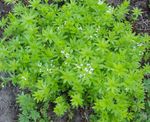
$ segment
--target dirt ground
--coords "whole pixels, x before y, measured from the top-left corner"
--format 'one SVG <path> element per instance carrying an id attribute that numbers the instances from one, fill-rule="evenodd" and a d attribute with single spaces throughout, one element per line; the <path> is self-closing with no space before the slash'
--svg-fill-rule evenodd
<path id="1" fill-rule="evenodd" d="M 133 25 L 133 31 L 139 33 L 146 33 L 150 34 L 150 0 L 131 0 L 131 4 L 130 7 L 131 11 L 134 7 L 137 7 L 142 10 L 143 13 L 142 14 L 138 19 Z M 116 6 L 122 2 L 124 0 L 107 0 L 107 2 L 114 6 Z M 128 17 L 130 17 L 129 15 Z"/>
<path id="2" fill-rule="evenodd" d="M 10 84 L 9 83 L 6 87 L 2 88 L 0 88 L 0 122 L 17 122 L 18 108 L 17 104 L 16 103 L 16 97 L 18 90 Z M 131 10 L 133 7 L 137 7 L 141 9 L 142 9 L 143 14 L 139 18 L 133 25 L 133 31 L 137 32 L 138 33 L 146 33 L 150 34 L 150 8 L 148 5 L 148 1 L 150 4 L 150 0 L 131 0 Z M 13 6 L 4 4 L 3 0 L 0 0 L 0 19 L 4 16 L 8 14 L 12 7 Z M 75 117 L 73 121 L 71 122 L 87 122 L 87 120 L 82 116 L 83 114 L 83 110 L 79 110 L 75 111 Z M 122 2 L 124 0 L 107 0 L 109 4 L 111 4 L 114 6 L 116 6 Z M 62 118 L 56 118 L 55 117 L 54 122 L 66 122 L 66 118 L 64 117 Z M 2 36 L 3 31 L 4 30 L 0 29 L 0 36 Z M 1 72 L 0 74 L 0 78 L 2 76 Z"/>
<path id="3" fill-rule="evenodd" d="M 14 87 L 13 88 L 11 84 L 8 85 L 0 90 L 0 122 L 17 122 L 17 120 L 18 108 L 17 108 L 15 99 L 16 97 L 16 89 Z"/>

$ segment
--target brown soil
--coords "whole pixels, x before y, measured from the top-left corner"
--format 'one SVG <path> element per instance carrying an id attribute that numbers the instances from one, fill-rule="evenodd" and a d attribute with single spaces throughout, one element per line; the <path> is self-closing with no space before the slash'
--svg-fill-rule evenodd
<path id="1" fill-rule="evenodd" d="M 3 3 L 5 2 L 2 0 L 0 0 L 0 19 L 7 14 L 8 14 L 11 9 L 11 5 L 7 5 Z M 3 31 L 4 30 L 0 29 L 0 38 L 2 35 Z"/>
<path id="2" fill-rule="evenodd" d="M 133 27 L 133 31 L 139 33 L 146 33 L 150 34 L 150 0 L 131 0 L 130 10 L 131 8 L 131 10 L 136 7 L 137 7 L 142 10 L 143 13 L 142 14 L 138 19 L 135 23 L 134 21 Z M 117 5 L 122 3 L 123 0 L 107 0 L 108 3 L 116 7 Z M 127 17 L 130 18 L 130 16 Z"/>
<path id="3" fill-rule="evenodd" d="M 16 95 L 17 91 L 16 93 L 16 88 L 15 88 L 10 84 L 0 90 L 0 122 L 17 122 L 18 107 L 16 106 L 16 102 L 15 97 L 16 99 Z"/>
<path id="4" fill-rule="evenodd" d="M 134 26 L 134 31 L 136 31 L 138 33 L 146 33 L 150 34 L 150 5 L 149 7 L 150 3 L 150 0 L 132 0 L 131 3 L 132 8 L 137 7 L 141 9 L 143 13 L 142 14 L 136 22 L 135 21 L 133 28 Z"/>

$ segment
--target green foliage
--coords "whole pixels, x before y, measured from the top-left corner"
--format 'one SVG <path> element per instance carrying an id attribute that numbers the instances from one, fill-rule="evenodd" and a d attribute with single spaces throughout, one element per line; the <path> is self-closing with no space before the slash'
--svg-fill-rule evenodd
<path id="1" fill-rule="evenodd" d="M 19 120 L 21 122 L 28 122 L 32 121 L 36 122 L 36 120 L 40 119 L 40 115 L 36 109 L 36 103 L 35 102 L 30 95 L 26 95 L 22 94 L 19 96 L 18 95 L 17 101 L 20 105 L 22 113 L 18 116 L 20 117 Z"/>
<path id="2" fill-rule="evenodd" d="M 136 20 L 139 16 L 140 15 L 142 14 L 142 11 L 136 7 L 137 8 L 135 8 L 132 10 L 133 14 L 133 19 Z"/>
<path id="3" fill-rule="evenodd" d="M 83 105 L 83 100 L 79 94 L 74 94 L 76 95 L 72 95 L 71 98 L 72 98 L 71 101 L 73 103 L 71 103 L 73 107 L 78 107 Z"/>
<path id="4" fill-rule="evenodd" d="M 11 4 L 16 2 L 18 0 L 4 0 L 5 3 Z"/>
<path id="5" fill-rule="evenodd" d="M 62 116 L 67 110 L 69 106 L 65 101 L 65 99 L 61 96 L 57 98 L 56 98 L 55 102 L 56 104 L 56 108 L 55 106 L 54 111 L 58 116 Z"/>
<path id="6" fill-rule="evenodd" d="M 139 122 L 149 122 L 150 120 L 150 113 L 149 115 L 150 111 L 150 98 L 149 100 L 150 96 L 150 79 L 144 79 L 143 83 L 144 82 L 145 93 L 145 97 L 144 102 L 145 100 L 144 104 L 145 108 L 139 113 L 136 114 L 135 117 L 134 121 Z"/>
<path id="7" fill-rule="evenodd" d="M 77 108 L 87 106 L 92 106 L 92 108 L 95 112 L 92 118 L 94 121 L 107 122 L 126 122 L 132 120 L 139 111 L 143 108 L 144 92 L 142 81 L 143 75 L 146 70 L 140 69 L 139 61 L 141 60 L 142 54 L 150 38 L 147 36 L 135 35 L 132 31 L 132 27 L 129 22 L 125 20 L 125 16 L 128 12 L 128 8 L 129 2 L 125 1 L 121 5 L 116 8 L 109 6 L 102 1 L 92 0 L 83 0 L 79 2 L 72 1 L 64 5 L 60 8 L 53 4 L 42 3 L 41 0 L 29 0 L 29 5 L 24 5 L 20 2 L 15 5 L 12 13 L 9 13 L 8 17 L 0 22 L 0 24 L 4 29 L 3 37 L 0 43 L 0 72 L 8 72 L 13 83 L 18 85 L 22 90 L 28 89 L 30 93 L 22 94 L 17 98 L 21 108 L 20 120 L 21 122 L 36 121 L 47 121 L 46 112 L 49 103 L 55 103 L 54 111 L 58 116 L 62 116 L 66 112 L 73 108 Z M 40 104 L 44 111 L 42 116 L 39 105 Z"/>

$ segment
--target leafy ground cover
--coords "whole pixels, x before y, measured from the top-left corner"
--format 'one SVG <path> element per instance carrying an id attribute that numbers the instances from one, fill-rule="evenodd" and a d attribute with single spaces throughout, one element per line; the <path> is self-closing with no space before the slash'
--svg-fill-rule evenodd
<path id="1" fill-rule="evenodd" d="M 13 83 L 19 85 L 24 92 L 17 98 L 21 108 L 20 121 L 35 121 L 33 120 L 49 121 L 46 113 L 49 109 L 49 102 L 53 103 L 54 111 L 57 115 L 62 115 L 65 111 L 69 111 L 74 108 L 79 108 L 83 116 L 82 117 L 85 121 L 89 121 L 89 115 L 93 110 L 89 113 L 84 112 L 89 109 L 85 106 L 91 107 L 92 105 L 97 115 L 92 117 L 93 121 L 100 119 L 100 121 L 117 121 L 127 121 L 133 117 L 134 121 L 137 121 L 138 113 L 143 106 L 143 94 L 140 89 L 136 89 L 139 94 L 132 95 L 135 89 L 130 83 L 131 87 L 127 91 L 124 83 L 120 86 L 116 86 L 118 82 L 124 82 L 124 77 L 130 77 L 125 73 L 127 69 L 131 72 L 137 72 L 139 76 L 134 74 L 137 78 L 138 82 L 133 84 L 142 88 L 141 81 L 143 72 L 138 69 L 139 64 L 128 67 L 121 64 L 123 63 L 113 65 L 111 61 L 112 55 L 118 59 L 116 63 L 120 62 L 119 55 L 126 58 L 123 60 L 130 63 L 132 62 L 136 64 L 140 61 L 140 55 L 138 58 L 139 51 L 142 51 L 147 45 L 141 47 L 134 42 L 130 43 L 128 48 L 124 47 L 125 42 L 119 43 L 109 41 L 112 37 L 119 36 L 119 40 L 124 40 L 125 33 L 121 32 L 121 29 L 117 28 L 118 23 L 120 28 L 121 26 L 127 26 L 124 31 L 128 32 L 128 34 L 132 32 L 130 24 L 124 19 L 124 11 L 125 13 L 127 3 L 122 4 L 122 7 L 116 9 L 109 7 L 102 3 L 98 3 L 103 7 L 101 9 L 111 18 L 106 18 L 103 14 L 103 18 L 106 25 L 102 23 L 96 23 L 99 18 L 94 19 L 95 24 L 91 18 L 85 18 L 89 21 L 85 21 L 83 16 L 83 22 L 78 22 L 78 18 L 76 15 L 79 10 L 75 8 L 78 7 L 73 4 L 65 6 L 62 12 L 54 8 L 49 9 L 46 11 L 52 11 L 54 18 L 50 21 L 55 23 L 50 23 L 43 20 L 39 22 L 31 22 L 31 17 L 35 21 L 40 20 L 39 17 L 43 15 L 42 10 L 38 10 L 42 13 L 38 15 L 32 16 L 34 12 L 39 8 L 36 6 L 30 8 L 21 6 L 22 7 L 22 11 L 17 12 L 13 15 L 10 14 L 10 26 L 8 26 L 8 30 L 4 30 L 4 36 L 8 42 L 4 45 L 8 51 L 8 55 L 2 59 L 3 64 L 8 61 L 1 69 L 3 69 L 10 73 L 13 79 Z M 110 113 L 114 114 L 115 107 L 113 104 L 119 105 L 118 101 L 120 96 L 127 97 L 128 100 L 134 98 L 128 104 L 126 99 L 122 98 L 122 102 L 124 102 L 125 107 L 122 106 L 122 110 L 128 110 L 128 113 L 134 114 L 129 116 L 128 120 L 126 115 L 122 116 L 121 111 L 117 114 L 117 118 L 113 117 Z M 93 10 L 97 10 L 96 5 L 90 2 L 85 4 L 87 8 L 82 9 L 79 11 L 87 14 L 93 14 L 92 18 L 97 17 L 98 12 Z M 97 26 L 104 26 L 103 33 L 99 33 L 97 37 L 89 37 L 90 33 L 96 33 L 91 30 Z M 79 84 L 74 80 L 77 75 L 85 72 L 88 78 L 88 79 L 81 78 L 85 82 Z M 95 75 L 98 74 L 105 75 L 109 79 L 101 77 L 103 80 L 99 86 L 104 86 L 98 88 L 96 83 L 100 80 L 92 79 L 94 78 L 89 76 L 93 74 L 95 79 L 100 77 Z M 54 71 L 46 70 L 52 67 L 47 64 L 47 56 L 52 59 L 56 67 Z M 148 40 L 147 36 L 143 37 L 138 35 L 129 35 L 137 41 L 139 42 L 144 39 L 146 44 Z M 132 52 L 138 56 L 130 59 L 126 59 L 130 55 L 125 55 L 121 50 Z M 24 18 L 28 20 L 21 22 L 23 16 L 19 17 L 24 9 L 28 11 L 30 9 L 33 13 L 29 14 L 24 14 Z M 61 25 L 65 24 L 65 28 L 63 28 L 62 33 L 56 37 L 54 37 L 54 30 L 58 32 L 60 31 L 56 29 L 62 29 Z M 82 31 L 83 27 L 90 27 L 89 32 L 85 30 L 86 34 L 81 35 L 76 29 Z M 36 73 L 32 71 L 35 70 L 36 66 L 32 66 L 33 62 L 30 64 L 28 55 L 33 59 L 34 63 L 38 65 Z M 105 107 L 104 102 L 106 105 L 105 99 L 109 100 L 108 105 L 113 101 L 110 107 L 101 110 L 102 107 Z M 46 55 L 37 51 L 44 51 L 42 45 L 44 49 L 48 46 L 54 49 L 50 50 L 46 50 Z M 98 61 L 93 57 L 101 57 L 103 53 L 103 59 L 109 64 L 104 64 L 104 61 L 98 60 Z M 75 19 L 70 18 L 69 13 L 67 13 L 68 8 L 75 16 Z M 51 88 L 57 88 L 56 91 L 50 90 L 53 92 L 50 97 L 47 93 Z M 42 32 L 34 30 L 34 24 L 36 23 Z M 36 38 L 37 43 L 32 44 L 24 40 L 31 39 L 33 42 Z M 11 24 L 17 24 L 22 24 L 22 27 L 12 26 L 16 28 L 12 29 Z M 76 19 L 77 26 L 80 25 L 80 27 L 76 27 L 70 23 Z M 77 38 L 82 38 L 83 44 L 77 44 Z M 87 66 L 73 65 L 71 64 L 78 64 L 80 61 L 82 65 L 86 62 Z M 47 76 L 52 73 L 56 75 L 55 79 Z M 146 121 L 148 117 L 147 116 L 143 119 L 140 114 L 140 121 Z M 16 42 L 19 34 L 19 40 L 22 40 L 21 45 Z M 25 30 L 27 29 L 29 24 L 32 27 L 30 32 Z M 96 50 L 100 48 L 98 51 L 105 51 L 100 54 L 95 55 L 97 51 Z M 97 90 L 92 88 L 104 89 L 99 94 Z M 148 86 L 149 81 L 146 78 L 145 83 L 146 88 Z M 50 25 L 54 28 L 48 28 L 45 26 L 51 24 L 57 24 L 55 25 Z M 114 20 L 111 11 L 117 11 L 113 14 L 117 20 Z M 28 47 L 34 51 L 25 50 L 23 48 Z M 38 52 L 37 57 L 32 55 L 33 52 Z M 136 46 L 136 50 L 131 49 L 130 46 Z M 63 13 L 68 14 L 66 21 L 65 19 L 65 14 L 62 16 Z M 97 68 L 99 64 L 104 67 L 100 69 Z M 55 83 L 55 87 L 46 83 Z M 15 58 L 14 65 L 10 61 Z M 15 66 L 7 69 L 7 65 Z M 103 41 L 99 43 L 98 38 L 101 38 Z M 26 34 L 28 37 L 23 37 L 22 33 Z M 127 95 L 122 93 L 130 93 L 131 97 Z M 41 45 L 40 39 L 45 40 Z M 39 58 L 38 56 L 46 57 L 46 59 Z M 108 28 L 109 28 L 110 33 L 105 32 Z M 68 37 L 62 38 L 61 34 L 62 34 Z M 40 67 L 44 67 L 42 71 L 39 71 Z M 16 51 L 18 56 L 20 54 L 19 58 L 15 56 Z M 87 95 L 92 98 L 83 98 Z M 59 22 L 60 19 L 67 24 Z M 87 48 L 87 46 L 92 48 L 92 51 Z M 58 18 L 54 16 L 56 11 Z M 78 52 L 81 56 L 81 62 L 79 57 Z M 29 77 L 31 83 L 27 82 Z M 8 37 L 12 37 L 10 42 Z M 18 46 L 14 50 L 13 46 Z M 88 42 L 84 43 L 86 40 L 90 40 Z M 20 53 L 20 47 L 23 49 Z M 20 64 L 19 70 L 17 64 Z M 136 107 L 136 105 L 138 101 L 140 102 Z M 42 5 L 45 9 L 47 6 Z M 131 79 L 129 82 L 134 83 Z M 111 37 L 107 37 L 109 33 Z M 67 40 L 71 40 L 68 44 Z M 80 45 L 77 49 L 76 45 Z M 3 57 L 4 53 L 0 53 Z M 74 56 L 70 58 L 70 54 Z M 108 59 L 106 55 L 110 55 Z M 113 63 L 116 62 L 112 58 Z M 77 70 L 73 68 L 77 66 Z M 52 80 L 56 82 L 48 82 Z M 145 91 L 148 92 L 148 87 Z M 114 31 L 116 34 L 112 35 Z M 76 37 L 75 40 L 71 38 Z M 59 42 L 60 39 L 64 41 Z M 119 16 L 116 15 L 120 12 Z M 33 5 L 39 5 L 38 3 Z M 91 4 L 93 8 L 90 8 Z M 16 65 L 15 61 L 18 61 Z M 50 74 L 44 74 L 47 72 Z M 26 104 L 25 101 L 29 101 Z M 32 80 L 36 78 L 37 80 Z M 29 119 L 29 115 L 31 115 Z M 44 79 L 49 78 L 51 79 Z"/>

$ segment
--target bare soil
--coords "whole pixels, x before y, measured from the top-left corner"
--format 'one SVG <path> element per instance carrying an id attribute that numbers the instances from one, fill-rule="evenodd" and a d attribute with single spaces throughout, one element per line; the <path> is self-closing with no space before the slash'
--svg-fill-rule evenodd
<path id="1" fill-rule="evenodd" d="M 16 104 L 16 99 L 15 101 L 16 95 L 16 88 L 15 88 L 10 84 L 8 84 L 8 85 L 0 90 L 0 122 L 17 122 L 18 108 Z"/>

